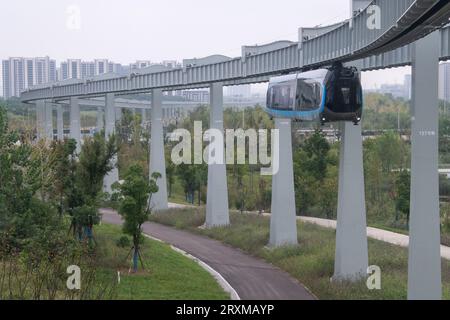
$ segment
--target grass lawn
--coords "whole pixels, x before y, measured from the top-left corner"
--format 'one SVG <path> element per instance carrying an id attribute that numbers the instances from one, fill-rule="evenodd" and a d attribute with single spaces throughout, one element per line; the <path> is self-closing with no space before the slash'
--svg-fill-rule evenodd
<path id="1" fill-rule="evenodd" d="M 106 224 L 96 227 L 95 232 L 98 248 L 98 263 L 102 273 L 109 273 L 121 270 L 121 281 L 117 288 L 117 299 L 138 300 L 204 300 L 229 299 L 229 294 L 225 293 L 212 276 L 195 262 L 172 250 L 169 245 L 145 238 L 142 253 L 147 272 L 131 275 L 123 274 L 130 266 L 131 261 L 125 261 L 129 248 L 117 247 L 116 242 L 122 235 L 120 227 Z"/>
<path id="2" fill-rule="evenodd" d="M 296 278 L 313 292 L 320 299 L 407 299 L 407 273 L 408 249 L 399 247 L 368 238 L 369 250 L 369 264 L 380 266 L 382 273 L 382 290 L 368 290 L 364 282 L 354 284 L 330 282 L 334 267 L 335 231 L 311 224 L 298 222 L 299 247 L 287 247 L 270 250 L 265 247 L 269 240 L 269 218 L 255 215 L 243 215 L 236 213 L 231 213 L 231 226 L 206 230 L 197 228 L 204 223 L 205 214 L 203 209 L 178 209 L 151 216 L 153 221 L 205 235 L 241 249 L 247 253 L 262 258 L 286 271 Z M 443 295 L 445 299 L 450 299 L 450 262 L 442 259 Z"/>

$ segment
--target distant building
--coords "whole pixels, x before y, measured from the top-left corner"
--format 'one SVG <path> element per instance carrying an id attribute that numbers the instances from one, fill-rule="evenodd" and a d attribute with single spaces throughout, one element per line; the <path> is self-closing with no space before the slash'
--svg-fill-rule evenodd
<path id="1" fill-rule="evenodd" d="M 130 69 L 133 70 L 145 68 L 150 66 L 154 64 L 149 60 L 138 60 L 134 63 L 130 64 Z"/>
<path id="2" fill-rule="evenodd" d="M 391 94 L 393 97 L 398 98 L 403 98 L 407 99 L 407 91 L 404 84 L 383 84 L 378 91 L 379 92 L 383 94 Z"/>
<path id="3" fill-rule="evenodd" d="M 169 68 L 181 68 L 182 66 L 183 65 L 175 60 L 163 60 L 161 64 Z"/>
<path id="4" fill-rule="evenodd" d="M 130 64 L 130 70 L 134 70 L 141 69 L 156 65 L 162 65 L 169 68 L 181 68 L 182 66 L 183 65 L 175 60 L 164 60 L 160 63 L 156 63 L 149 60 L 139 60 L 134 63 Z"/>
<path id="5" fill-rule="evenodd" d="M 56 67 L 56 61 L 52 60 L 48 57 L 42 57 L 30 58 L 17 57 L 11 58 L 2 61 L 3 96 L 6 98 L 17 97 L 19 96 L 21 91 L 31 86 L 45 83 L 54 82 L 57 80 Z"/>
<path id="6" fill-rule="evenodd" d="M 60 68 L 58 74 L 58 80 L 77 79 L 85 79 L 85 78 L 97 76 L 102 74 L 111 73 L 123 74 L 125 69 L 119 64 L 112 62 L 107 59 L 96 59 L 93 61 L 83 61 L 80 59 L 70 59 L 61 63 Z"/>
<path id="7" fill-rule="evenodd" d="M 96 72 L 96 63 L 94 62 L 82 62 L 81 65 L 81 78 L 91 77 L 95 76 Z"/>
<path id="8" fill-rule="evenodd" d="M 209 103 L 210 96 L 209 91 L 210 90 L 186 90 L 188 91 L 183 91 L 179 93 L 185 100 L 190 101 L 201 103 Z"/>
<path id="9" fill-rule="evenodd" d="M 224 94 L 226 96 L 236 98 L 242 98 L 247 99 L 252 97 L 251 86 L 249 83 L 248 85 L 230 86 L 225 87 Z"/>

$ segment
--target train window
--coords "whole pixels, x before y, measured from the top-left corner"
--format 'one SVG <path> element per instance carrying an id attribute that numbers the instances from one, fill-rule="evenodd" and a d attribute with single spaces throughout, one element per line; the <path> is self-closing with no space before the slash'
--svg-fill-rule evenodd
<path id="1" fill-rule="evenodd" d="M 268 107 L 272 109 L 285 110 L 293 110 L 295 93 L 295 89 L 290 83 L 284 83 L 286 84 L 272 85 L 268 91 Z"/>
<path id="2" fill-rule="evenodd" d="M 361 85 L 359 81 L 356 84 L 356 103 L 358 107 L 362 106 L 363 102 L 362 86 Z"/>
<path id="3" fill-rule="evenodd" d="M 296 109 L 302 111 L 308 110 L 312 110 L 316 109 L 320 107 L 322 98 L 321 87 L 319 83 L 312 80 L 307 80 L 299 79 L 297 85 Z"/>

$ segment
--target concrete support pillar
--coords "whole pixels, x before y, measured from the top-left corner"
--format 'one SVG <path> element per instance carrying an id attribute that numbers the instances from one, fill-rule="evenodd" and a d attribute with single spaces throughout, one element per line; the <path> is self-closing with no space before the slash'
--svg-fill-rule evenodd
<path id="1" fill-rule="evenodd" d="M 104 112 L 102 107 L 98 107 L 97 110 L 97 128 L 97 132 L 99 132 L 104 129 Z"/>
<path id="2" fill-rule="evenodd" d="M 115 121 L 117 122 L 121 122 L 122 118 L 122 108 L 115 108 Z"/>
<path id="3" fill-rule="evenodd" d="M 45 102 L 44 100 L 40 100 L 36 102 L 36 126 L 37 140 L 43 139 L 45 136 Z"/>
<path id="4" fill-rule="evenodd" d="M 64 139 L 64 120 L 63 116 L 64 110 L 62 105 L 58 105 L 57 108 L 57 136 L 59 141 L 63 141 Z"/>
<path id="5" fill-rule="evenodd" d="M 359 280 L 367 275 L 368 262 L 368 255 L 365 196 L 362 142 L 361 125 L 355 125 L 350 122 L 341 122 L 341 140 L 340 153 L 338 203 L 337 222 L 335 264 L 333 280 L 340 280 L 355 281 Z"/>
<path id="6" fill-rule="evenodd" d="M 209 228 L 217 226 L 225 226 L 230 224 L 229 215 L 228 193 L 224 147 L 224 138 L 221 144 L 215 143 L 216 148 L 215 152 L 223 155 L 222 161 L 216 161 L 220 163 L 209 163 L 208 168 L 207 198 L 206 215 L 206 227 Z M 215 83 L 210 85 L 210 128 L 221 131 L 223 137 L 223 85 L 220 83 Z"/>
<path id="7" fill-rule="evenodd" d="M 145 126 L 147 119 L 147 113 L 145 108 L 143 108 L 141 109 L 141 113 L 142 123 L 141 121 L 142 126 Z"/>
<path id="8" fill-rule="evenodd" d="M 70 138 L 75 140 L 77 142 L 77 146 L 76 151 L 78 154 L 81 150 L 81 131 L 80 114 L 80 110 L 79 101 L 78 97 L 74 97 L 70 98 Z"/>
<path id="9" fill-rule="evenodd" d="M 46 103 L 45 106 L 45 138 L 50 141 L 53 141 L 53 136 L 54 132 L 53 127 L 53 104 L 51 103 Z"/>
<path id="10" fill-rule="evenodd" d="M 294 187 L 293 162 L 292 144 L 291 123 L 291 119 L 283 119 L 275 118 L 275 129 L 279 131 L 279 137 L 278 141 L 273 141 L 272 148 L 272 159 L 279 158 L 279 167 L 278 172 L 274 172 L 272 179 L 272 201 L 270 229 L 270 237 L 269 246 L 276 247 L 286 245 L 298 245 L 297 234 L 296 207 Z M 277 151 L 279 155 L 275 155 Z"/>
<path id="11" fill-rule="evenodd" d="M 442 299 L 440 239 L 439 188 L 438 165 L 438 87 L 439 45 L 440 41 L 439 32 L 435 32 L 413 44 L 412 53 L 412 138 L 411 161 L 411 196 L 409 233 L 410 237 L 408 273 L 408 299 L 414 300 L 437 299 Z"/>
<path id="12" fill-rule="evenodd" d="M 150 175 L 156 172 L 161 173 L 161 178 L 156 182 L 159 188 L 158 192 L 152 195 L 150 205 L 154 211 L 168 210 L 167 182 L 166 177 L 165 151 L 164 146 L 164 136 L 162 118 L 162 106 L 163 92 L 159 89 L 154 89 L 152 92 L 151 102 L 152 101 L 151 121 L 150 154 Z"/>
<path id="13" fill-rule="evenodd" d="M 116 117 L 115 98 L 114 94 L 106 94 L 105 101 L 105 138 L 107 139 L 115 133 L 116 121 Z M 118 181 L 119 181 L 119 173 L 117 165 L 118 161 L 117 156 L 111 160 L 113 167 L 113 169 L 105 176 L 104 181 L 104 192 L 111 194 L 112 192 L 112 185 Z"/>

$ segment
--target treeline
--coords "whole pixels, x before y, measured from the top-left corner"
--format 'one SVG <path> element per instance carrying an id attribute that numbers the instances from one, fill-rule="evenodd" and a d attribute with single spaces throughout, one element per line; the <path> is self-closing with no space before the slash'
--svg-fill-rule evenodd
<path id="1" fill-rule="evenodd" d="M 0 299 L 97 299 L 110 298 L 114 293 L 114 281 L 112 277 L 103 276 L 99 278 L 96 262 L 96 246 L 93 231 L 93 225 L 97 224 L 100 218 L 98 210 L 103 200 L 103 177 L 111 168 L 110 160 L 116 155 L 117 149 L 114 137 L 107 140 L 101 135 L 86 139 L 79 154 L 76 151 L 76 142 L 72 140 L 48 143 L 41 141 L 33 143 L 22 134 L 10 129 L 5 108 L 0 104 Z M 80 267 L 83 272 L 83 285 L 80 290 L 69 290 L 66 285 L 68 277 L 67 268 L 73 265 Z"/>

